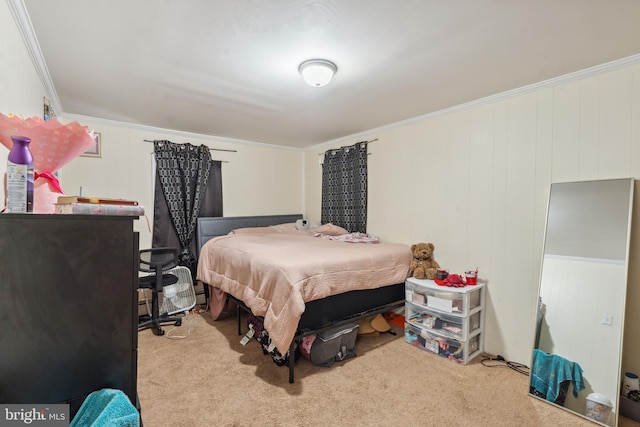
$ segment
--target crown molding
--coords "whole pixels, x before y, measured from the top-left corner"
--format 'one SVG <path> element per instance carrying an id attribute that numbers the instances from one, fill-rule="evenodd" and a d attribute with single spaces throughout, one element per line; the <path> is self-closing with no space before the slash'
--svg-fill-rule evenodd
<path id="1" fill-rule="evenodd" d="M 451 107 L 389 124 L 362 132 L 343 137 L 322 143 L 307 148 L 307 150 L 315 150 L 327 148 L 332 148 L 340 144 L 371 139 L 378 138 L 377 133 L 414 123 L 488 104 L 493 103 L 554 86 L 558 86 L 604 73 L 613 71 L 625 67 L 640 64 L 640 54 L 637 54 L 617 60 L 591 67 L 571 73 L 489 96 Z"/>
<path id="2" fill-rule="evenodd" d="M 62 106 L 56 91 L 39 44 L 24 2 L 21 0 L 7 0 L 7 2 L 32 61 L 37 74 L 41 81 L 46 96 L 49 100 L 55 114 L 59 115 L 63 114 Z"/>
<path id="3" fill-rule="evenodd" d="M 68 113 L 66 113 L 58 117 L 60 119 L 82 123 L 88 121 L 94 124 L 133 130 L 142 132 L 155 133 L 163 135 L 172 135 L 188 139 L 190 138 L 216 142 L 220 142 L 234 144 L 247 145 L 262 148 L 270 148 L 279 150 L 300 151 L 305 151 L 302 148 L 278 145 L 252 141 L 195 133 L 165 128 L 161 128 L 140 124 L 113 120 Z"/>

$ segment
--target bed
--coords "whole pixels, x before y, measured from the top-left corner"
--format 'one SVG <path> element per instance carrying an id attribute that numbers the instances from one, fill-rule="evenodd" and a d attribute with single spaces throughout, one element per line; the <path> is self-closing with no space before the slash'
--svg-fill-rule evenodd
<path id="1" fill-rule="evenodd" d="M 295 214 L 263 216 L 199 218 L 197 241 L 199 249 L 197 279 L 209 286 L 209 301 L 216 301 L 220 295 L 227 296 L 238 304 L 238 333 L 241 334 L 241 312 L 245 311 L 264 318 L 264 325 L 276 347 L 283 355 L 289 350 L 289 382 L 294 383 L 294 344 L 306 336 L 343 323 L 351 322 L 400 307 L 405 303 L 404 281 L 408 275 L 411 258 L 410 248 L 406 245 L 391 243 L 371 243 L 366 235 L 346 234 L 346 230 L 329 224 L 310 230 L 297 230 L 294 223 L 303 216 Z"/>

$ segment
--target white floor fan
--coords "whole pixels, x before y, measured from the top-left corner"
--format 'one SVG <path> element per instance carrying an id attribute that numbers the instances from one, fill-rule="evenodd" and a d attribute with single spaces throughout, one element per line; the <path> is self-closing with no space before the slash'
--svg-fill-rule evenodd
<path id="1" fill-rule="evenodd" d="M 164 274 L 172 274 L 178 277 L 178 281 L 174 284 L 163 287 L 162 297 L 162 301 L 159 312 L 162 314 L 166 313 L 169 315 L 182 312 L 187 312 L 195 306 L 196 302 L 196 296 L 190 269 L 183 266 L 177 266 L 164 272 Z"/>

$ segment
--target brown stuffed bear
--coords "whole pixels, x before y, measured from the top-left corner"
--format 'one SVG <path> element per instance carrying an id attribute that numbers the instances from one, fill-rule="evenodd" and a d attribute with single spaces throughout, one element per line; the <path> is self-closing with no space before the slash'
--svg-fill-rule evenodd
<path id="1" fill-rule="evenodd" d="M 419 243 L 411 245 L 411 250 L 413 255 L 413 259 L 410 265 L 410 274 L 417 279 L 434 279 L 436 276 L 436 269 L 440 268 L 439 264 L 433 259 L 433 253 L 435 246 L 431 243 Z"/>

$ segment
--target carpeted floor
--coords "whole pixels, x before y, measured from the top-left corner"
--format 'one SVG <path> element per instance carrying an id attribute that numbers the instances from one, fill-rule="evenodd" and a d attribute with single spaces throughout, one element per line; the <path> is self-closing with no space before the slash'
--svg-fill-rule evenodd
<path id="1" fill-rule="evenodd" d="M 237 333 L 235 316 L 213 322 L 208 313 L 186 317 L 181 327 L 169 332 L 171 327 L 165 328 L 169 336 L 189 336 L 183 340 L 156 336 L 149 330 L 139 332 L 138 390 L 144 427 L 216 426 L 372 426 L 376 425 L 431 426 L 591 426 L 596 424 L 527 395 L 528 377 L 506 367 L 491 368 L 482 365 L 480 356 L 465 367 L 404 343 L 403 334 L 358 338 L 356 358 L 337 363 L 331 368 L 316 367 L 302 358 L 296 364 L 294 384 L 289 384 L 287 368 L 278 366 L 263 354 L 255 340 L 242 347 Z M 640 424 L 621 420 L 620 426 L 636 426 Z"/>

